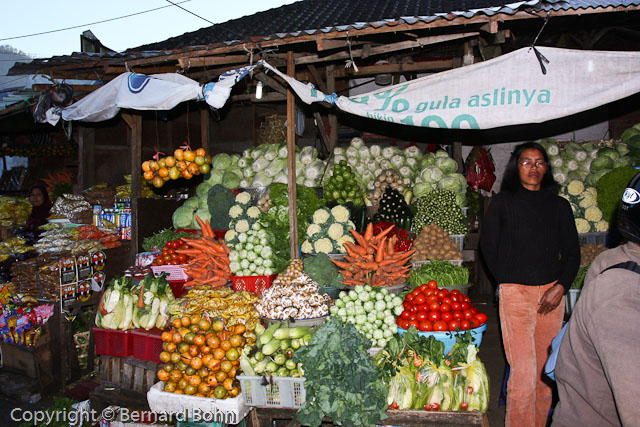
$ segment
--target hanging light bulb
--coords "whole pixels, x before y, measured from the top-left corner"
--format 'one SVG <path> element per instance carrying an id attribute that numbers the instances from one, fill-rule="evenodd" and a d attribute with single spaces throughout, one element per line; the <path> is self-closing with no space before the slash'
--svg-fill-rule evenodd
<path id="1" fill-rule="evenodd" d="M 260 99 L 262 98 L 263 90 L 263 85 L 262 81 L 260 81 L 257 83 L 255 95 L 256 99 Z"/>

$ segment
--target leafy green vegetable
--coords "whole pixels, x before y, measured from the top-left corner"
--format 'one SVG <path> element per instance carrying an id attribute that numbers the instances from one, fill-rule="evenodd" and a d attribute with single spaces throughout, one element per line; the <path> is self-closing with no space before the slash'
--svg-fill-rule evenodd
<path id="1" fill-rule="evenodd" d="M 439 286 L 444 287 L 459 286 L 466 285 L 469 281 L 469 271 L 466 267 L 455 266 L 446 261 L 430 259 L 430 263 L 424 264 L 417 268 L 412 269 L 411 273 L 407 282 L 415 287 L 423 284 L 427 284 L 430 280 L 435 280 Z"/>
<path id="2" fill-rule="evenodd" d="M 209 190 L 207 194 L 207 203 L 211 218 L 210 220 L 212 229 L 217 230 L 228 230 L 230 219 L 229 214 L 229 210 L 235 203 L 234 197 L 229 190 L 221 185 L 214 185 Z"/>
<path id="3" fill-rule="evenodd" d="M 299 240 L 302 241 L 307 226 L 315 211 L 324 205 L 324 200 L 318 197 L 315 189 L 301 185 L 296 185 L 297 197 L 297 205 Z M 275 183 L 269 186 L 271 206 L 284 206 L 288 207 L 288 188 L 287 184 Z"/>
<path id="4" fill-rule="evenodd" d="M 152 236 L 144 237 L 142 246 L 145 251 L 161 250 L 165 246 L 168 241 L 172 241 L 184 237 L 193 237 L 191 233 L 185 232 L 178 232 L 171 228 L 167 228 L 155 233 Z"/>
<path id="5" fill-rule="evenodd" d="M 344 289 L 342 282 L 345 279 L 336 266 L 325 253 L 320 253 L 318 254 L 304 259 L 304 271 L 321 287 L 331 287 L 337 289 Z"/>
<path id="6" fill-rule="evenodd" d="M 571 289 L 582 289 L 589 268 L 590 268 L 591 264 L 581 266 L 570 288 Z"/>
<path id="7" fill-rule="evenodd" d="M 335 424 L 350 426 L 372 426 L 386 417 L 386 387 L 379 377 L 377 368 L 365 350 L 371 344 L 349 323 L 344 324 L 333 316 L 330 321 L 321 326 L 313 335 L 308 345 L 297 350 L 293 357 L 294 362 L 303 364 L 305 379 L 306 401 L 297 412 L 297 421 L 303 425 L 315 427 L 321 425 L 324 416 L 329 417 Z"/>
<path id="8" fill-rule="evenodd" d="M 603 218 L 611 224 L 613 219 L 613 216 L 627 184 L 631 178 L 635 176 L 638 171 L 632 167 L 623 167 L 614 169 L 601 177 L 596 183 L 598 208 L 599 207 L 603 214 Z"/>

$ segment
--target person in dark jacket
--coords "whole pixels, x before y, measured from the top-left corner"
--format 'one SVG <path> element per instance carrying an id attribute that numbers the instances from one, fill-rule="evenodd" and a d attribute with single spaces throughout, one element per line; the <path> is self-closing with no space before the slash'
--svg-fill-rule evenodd
<path id="1" fill-rule="evenodd" d="M 564 295 L 570 286 L 579 268 L 580 258 L 579 242 L 572 210 L 568 201 L 557 195 L 558 185 L 554 180 L 546 151 L 538 143 L 528 142 L 517 146 L 512 153 L 504 174 L 500 193 L 493 198 L 481 228 L 481 251 L 487 266 L 499 285 L 499 310 L 503 342 L 510 371 L 507 392 L 506 426 L 545 426 L 551 405 L 552 389 L 543 379 L 543 371 L 552 339 L 561 330 L 564 311 Z"/>
<path id="2" fill-rule="evenodd" d="M 53 205 L 49 198 L 47 190 L 45 186 L 41 184 L 36 184 L 30 189 L 29 196 L 29 200 L 32 205 L 32 212 L 26 223 L 26 227 L 34 230 L 46 223 Z"/>
<path id="3" fill-rule="evenodd" d="M 559 402 L 553 413 L 553 427 L 594 426 L 634 426 L 640 424 L 638 365 L 640 361 L 640 330 L 637 326 L 640 315 L 640 274 L 632 270 L 640 265 L 640 173 L 628 184 L 617 212 L 618 230 L 628 242 L 618 247 L 605 251 L 594 260 L 588 271 L 582 291 L 573 311 L 559 350 L 555 372 L 558 389 Z"/>

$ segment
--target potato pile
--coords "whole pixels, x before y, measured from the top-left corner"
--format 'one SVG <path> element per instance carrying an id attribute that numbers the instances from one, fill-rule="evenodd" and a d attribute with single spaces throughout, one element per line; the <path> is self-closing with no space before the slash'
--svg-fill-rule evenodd
<path id="1" fill-rule="evenodd" d="M 421 261 L 425 261 L 430 259 L 443 260 L 458 260 L 462 259 L 462 254 L 454 240 L 450 238 L 448 233 L 441 228 L 436 223 L 432 223 L 424 227 L 414 242 L 413 247 L 416 251 L 412 258 L 412 262 Z"/>
<path id="2" fill-rule="evenodd" d="M 581 265 L 587 265 L 591 264 L 596 257 L 607 249 L 603 244 L 594 245 L 592 244 L 586 244 L 581 246 L 580 250 L 581 254 Z"/>

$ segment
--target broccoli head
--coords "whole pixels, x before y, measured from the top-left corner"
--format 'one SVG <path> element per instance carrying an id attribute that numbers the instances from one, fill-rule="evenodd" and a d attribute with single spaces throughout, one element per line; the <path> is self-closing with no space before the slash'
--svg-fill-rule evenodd
<path id="1" fill-rule="evenodd" d="M 215 184 L 208 192 L 207 201 L 208 208 L 211 215 L 211 221 L 210 221 L 212 229 L 217 230 L 228 230 L 230 221 L 229 214 L 230 209 L 235 203 L 235 199 L 231 192 L 226 188 L 219 184 Z"/>

